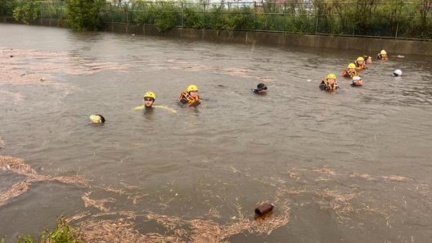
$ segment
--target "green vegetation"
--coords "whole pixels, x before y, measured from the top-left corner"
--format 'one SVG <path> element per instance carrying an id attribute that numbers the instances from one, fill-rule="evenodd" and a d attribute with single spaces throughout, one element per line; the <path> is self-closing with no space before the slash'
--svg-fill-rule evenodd
<path id="1" fill-rule="evenodd" d="M 15 8 L 19 6 L 18 1 L 14 0 L 0 0 L 0 16 L 13 16 L 13 12 Z"/>
<path id="2" fill-rule="evenodd" d="M 66 16 L 66 5 L 65 0 L 57 0 L 55 1 L 45 1 L 39 2 L 41 6 L 40 8 L 41 14 L 40 13 L 40 18 L 47 18 L 64 19 Z"/>
<path id="3" fill-rule="evenodd" d="M 104 8 L 107 3 L 106 0 L 66 0 L 67 8 L 67 17 L 69 25 L 72 29 L 81 31 L 90 30 L 90 31 L 97 30 L 102 27 L 102 20 L 100 16 Z"/>
<path id="4" fill-rule="evenodd" d="M 412 1 L 400 0 L 362 1 L 361 0 L 351 1 L 346 4 L 341 4 L 339 1 L 319 0 L 316 6 L 318 10 L 318 21 L 317 31 L 323 33 L 357 35 L 384 36 L 421 38 L 432 38 L 432 0 L 416 0 Z"/>
<path id="5" fill-rule="evenodd" d="M 415 38 L 432 39 L 432 0 L 376 0 L 372 1 L 358 0 L 343 1 L 339 0 L 317 0 L 311 1 L 287 0 L 283 3 L 278 3 L 274 0 L 268 0 L 263 3 L 223 1 L 218 4 L 210 4 L 205 1 L 197 3 L 190 3 L 182 1 L 168 2 L 163 1 L 157 2 L 150 2 L 137 0 L 121 6 L 113 6 L 105 13 L 109 16 L 113 16 L 109 22 L 125 22 L 133 24 L 154 24 L 161 33 L 175 27 L 221 30 L 273 31 L 306 34 L 321 34 L 363 36 L 381 36 L 399 38 Z M 127 15 L 127 18 L 121 18 L 122 15 Z"/>
<path id="6" fill-rule="evenodd" d="M 84 242 L 80 240 L 76 233 L 70 225 L 62 218 L 61 217 L 58 221 L 56 228 L 52 231 L 50 231 L 46 230 L 41 233 L 38 239 L 36 239 L 30 236 L 26 235 L 27 236 L 22 236 L 18 239 L 18 243 L 80 243 Z"/>
<path id="7" fill-rule="evenodd" d="M 40 14 L 40 10 L 39 6 L 40 4 L 34 0 L 29 0 L 29 1 L 20 6 L 16 6 L 14 10 L 13 9 L 13 14 L 14 18 L 18 21 L 20 21 L 26 24 L 31 24 L 29 23 L 39 18 Z"/>
<path id="8" fill-rule="evenodd" d="M 48 1 L 0 0 L 0 14 L 4 16 L 14 16 L 18 20 L 27 23 L 39 18 L 67 18 L 70 26 L 76 30 L 97 30 L 105 23 L 116 22 L 139 25 L 146 24 L 152 24 L 161 32 L 166 32 L 173 28 L 191 28 L 221 30 L 273 31 L 290 33 L 343 35 L 356 36 L 374 36 L 398 38 L 411 38 L 432 39 L 432 0 L 375 0 L 371 1 L 361 0 L 289 0 L 281 1 L 271 0 L 243 2 L 227 0 L 211 4 L 204 0 L 199 2 L 173 1 L 156 1 L 130 0 L 126 3 L 117 1 L 95 0 L 54 0 Z"/>
<path id="9" fill-rule="evenodd" d="M 179 23 L 180 18 L 178 8 L 174 2 L 166 2 L 152 3 L 154 2 L 147 3 L 143 2 L 139 2 L 141 9 L 146 9 L 136 16 L 135 23 L 142 24 L 151 24 L 155 25 L 159 32 L 165 32 L 177 26 Z"/>

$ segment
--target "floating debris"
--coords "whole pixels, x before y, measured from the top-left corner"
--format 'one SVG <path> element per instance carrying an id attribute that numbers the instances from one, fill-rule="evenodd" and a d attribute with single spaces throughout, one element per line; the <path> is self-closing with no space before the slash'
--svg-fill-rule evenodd
<path id="1" fill-rule="evenodd" d="M 17 55 L 21 58 L 15 59 L 0 59 L 0 66 L 2 66 L 2 73 L 4 76 L 9 78 L 4 80 L 0 80 L 0 83 L 27 84 L 33 84 L 40 83 L 56 75 L 61 74 L 77 75 L 98 73 L 104 71 L 126 72 L 128 68 L 128 64 L 119 65 L 118 63 L 110 62 L 96 62 L 77 57 L 67 52 L 53 52 L 18 49 L 13 51 L 14 54 L 7 55 L 11 58 Z M 9 50 L 1 49 L 3 53 L 10 52 Z M 26 72 L 22 74 L 22 70 L 26 70 Z"/>
<path id="2" fill-rule="evenodd" d="M 274 207 L 274 205 L 269 203 L 266 203 L 261 205 L 255 209 L 255 214 L 258 216 L 262 216 L 268 213 L 272 212 L 272 211 Z"/>
<path id="3" fill-rule="evenodd" d="M 17 174 L 21 175 L 26 176 L 25 180 L 12 186 L 9 190 L 5 192 L 0 195 L 0 206 L 5 204 L 9 200 L 13 198 L 17 197 L 24 193 L 28 191 L 33 182 L 57 182 L 66 184 L 70 184 L 88 187 L 89 185 L 89 181 L 83 177 L 77 176 L 61 176 L 57 177 L 44 175 L 40 175 L 29 165 L 24 163 L 23 159 L 6 156 L 0 156 L 0 167 L 4 170 L 8 170 Z"/>

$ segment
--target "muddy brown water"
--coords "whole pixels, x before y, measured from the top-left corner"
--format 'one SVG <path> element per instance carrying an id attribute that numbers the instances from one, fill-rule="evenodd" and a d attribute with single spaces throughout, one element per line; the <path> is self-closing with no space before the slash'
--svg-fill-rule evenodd
<path id="1" fill-rule="evenodd" d="M 397 50 L 388 50 L 391 61 L 383 63 L 375 60 L 371 68 L 362 73 L 365 84 L 362 88 L 351 88 L 348 80 L 339 78 L 340 91 L 330 94 L 318 90 L 319 81 L 328 73 L 340 74 L 347 64 L 364 54 L 349 51 L 293 48 L 285 49 L 247 45 L 212 43 L 107 33 L 78 33 L 65 29 L 1 24 L 0 29 L 0 143 L 0 155 L 21 158 L 40 175 L 55 176 L 83 176 L 91 181 L 89 187 L 42 181 L 31 184 L 28 191 L 7 200 L 0 207 L 0 236 L 13 243 L 20 234 L 36 234 L 43 229 L 52 227 L 59 216 L 88 215 L 71 222 L 76 225 L 91 217 L 96 220 L 101 213 L 112 213 L 111 218 L 121 217 L 116 212 L 129 211 L 141 216 L 150 213 L 189 220 L 213 220 L 221 225 L 233 225 L 241 218 L 252 219 L 255 207 L 264 202 L 277 202 L 268 222 L 282 214 L 282 206 L 289 206 L 288 220 L 264 234 L 244 231 L 219 240 L 229 242 L 430 242 L 432 238 L 431 196 L 432 148 L 432 65 L 430 56 L 398 56 Z M 203 102 L 196 110 L 177 107 L 177 97 L 191 83 L 199 87 Z M 156 103 L 176 109 L 176 114 L 162 108 L 146 114 L 132 110 L 142 103 L 142 96 L 149 89 L 158 95 Z M 5 193 L 24 177 L 5 166 L 0 171 L 0 192 Z M 150 220 L 136 220 L 135 229 L 142 234 L 153 233 L 168 235 L 174 233 Z M 102 126 L 88 125 L 88 115 L 102 113 L 108 121 Z M 270 90 L 266 96 L 256 96 L 250 91 L 260 82 L 266 83 Z M 105 207 L 88 207 L 88 198 L 106 200 Z M 405 73 L 396 79 L 390 75 L 397 67 Z M 184 242 L 200 241 L 184 235 Z"/>

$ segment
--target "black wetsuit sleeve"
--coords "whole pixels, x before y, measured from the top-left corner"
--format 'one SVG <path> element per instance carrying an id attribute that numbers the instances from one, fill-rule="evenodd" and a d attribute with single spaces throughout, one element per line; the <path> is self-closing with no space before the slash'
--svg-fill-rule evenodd
<path id="1" fill-rule="evenodd" d="M 320 90 L 326 90 L 327 88 L 324 82 L 321 82 L 319 86 Z"/>

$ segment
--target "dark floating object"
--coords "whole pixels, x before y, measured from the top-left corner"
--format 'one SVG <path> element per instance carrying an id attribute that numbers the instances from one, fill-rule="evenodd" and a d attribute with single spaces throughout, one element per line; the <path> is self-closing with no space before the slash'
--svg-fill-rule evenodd
<path id="1" fill-rule="evenodd" d="M 274 205 L 272 204 L 267 203 L 263 204 L 255 209 L 255 214 L 258 216 L 262 216 L 272 211 L 274 207 Z"/>
<path id="2" fill-rule="evenodd" d="M 12 55 L 10 55 L 10 58 L 15 57 Z"/>

